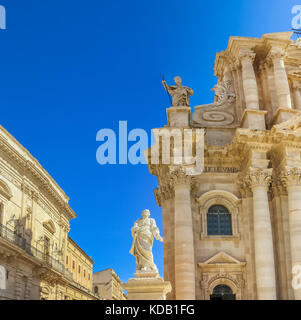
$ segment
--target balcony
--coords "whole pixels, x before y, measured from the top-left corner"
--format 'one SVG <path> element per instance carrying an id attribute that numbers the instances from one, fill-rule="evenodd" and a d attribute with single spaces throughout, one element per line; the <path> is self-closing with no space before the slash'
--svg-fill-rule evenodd
<path id="1" fill-rule="evenodd" d="M 86 292 L 86 293 L 98 298 L 94 293 L 73 280 L 73 276 L 71 272 L 59 261 L 39 250 L 35 247 L 28 243 L 25 238 L 19 235 L 15 232 L 0 223 L 0 236 L 11 243 L 24 250 L 29 255 L 38 259 L 43 262 L 48 266 L 52 268 L 63 274 L 70 282 L 73 285 L 79 289 Z"/>
<path id="2" fill-rule="evenodd" d="M 59 261 L 39 250 L 35 247 L 28 243 L 25 238 L 17 234 L 13 231 L 5 226 L 1 224 L 0 225 L 0 237 L 4 238 L 6 240 L 22 249 L 28 254 L 44 262 L 48 266 L 55 269 L 56 270 L 61 273 L 70 280 L 72 280 L 72 273 Z"/>

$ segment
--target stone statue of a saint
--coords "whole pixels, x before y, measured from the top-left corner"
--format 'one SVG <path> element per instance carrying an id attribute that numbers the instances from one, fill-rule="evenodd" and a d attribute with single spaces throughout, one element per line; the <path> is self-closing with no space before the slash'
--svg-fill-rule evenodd
<path id="1" fill-rule="evenodd" d="M 155 264 L 154 264 L 152 251 L 153 243 L 154 238 L 162 242 L 164 240 L 161 236 L 158 228 L 154 219 L 150 218 L 150 211 L 146 209 L 142 213 L 142 217 L 136 221 L 131 229 L 133 240 L 132 246 L 130 252 L 136 259 L 136 272 L 151 272 L 158 273 L 158 270 Z"/>
<path id="2" fill-rule="evenodd" d="M 189 96 L 193 96 L 193 91 L 190 87 L 182 86 L 182 81 L 181 77 L 177 76 L 174 78 L 175 84 L 174 86 L 168 86 L 165 80 L 162 80 L 162 83 L 165 89 L 172 97 L 172 106 L 180 106 L 189 107 Z"/>

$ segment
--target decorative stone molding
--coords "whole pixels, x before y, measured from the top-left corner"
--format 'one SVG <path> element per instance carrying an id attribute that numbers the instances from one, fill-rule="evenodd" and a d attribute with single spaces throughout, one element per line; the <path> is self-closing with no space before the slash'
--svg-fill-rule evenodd
<path id="1" fill-rule="evenodd" d="M 184 167 L 178 166 L 180 167 L 170 167 L 171 184 L 172 182 L 173 186 L 182 185 L 190 185 L 191 183 L 191 176 L 187 175 L 186 172 L 186 168 Z"/>
<path id="2" fill-rule="evenodd" d="M 247 183 L 252 190 L 257 187 L 263 187 L 267 190 L 268 190 L 271 183 L 271 178 L 273 169 L 265 169 L 253 168 L 251 167 L 248 172 L 245 178 L 246 183 Z"/>
<path id="3" fill-rule="evenodd" d="M 201 288 L 204 301 L 205 300 L 209 300 L 214 288 L 218 285 L 222 284 L 227 285 L 231 288 L 232 292 L 236 295 L 236 299 L 239 300 L 244 299 L 245 275 L 245 269 L 246 263 L 238 260 L 226 253 L 221 251 L 209 259 L 203 262 L 198 264 L 201 274 Z"/>
<path id="4" fill-rule="evenodd" d="M 292 186 L 301 186 L 301 168 L 293 168 L 285 167 L 282 171 L 280 175 L 280 177 L 281 181 L 286 188 Z"/>
<path id="5" fill-rule="evenodd" d="M 210 240 L 214 239 L 221 240 L 231 240 L 240 238 L 239 225 L 239 216 L 241 200 L 231 193 L 227 191 L 223 190 L 213 190 L 207 192 L 199 197 L 197 201 L 199 204 L 201 224 L 201 230 L 200 234 L 201 240 Z M 214 205 L 222 205 L 226 207 L 231 215 L 232 223 L 232 235 L 207 235 L 207 213 L 209 208 Z"/>
<path id="6" fill-rule="evenodd" d="M 253 63 L 256 55 L 253 50 L 246 48 L 245 49 L 241 49 L 239 53 L 239 59 L 242 63 L 246 61 L 252 63 Z"/>
<path id="7" fill-rule="evenodd" d="M 266 58 L 268 60 L 266 61 L 271 61 L 284 59 L 287 55 L 287 54 L 283 48 L 279 47 L 272 47 Z"/>
<path id="8" fill-rule="evenodd" d="M 76 215 L 68 204 L 68 198 L 65 194 L 56 183 L 43 168 L 34 157 L 32 157 L 26 149 L 21 145 L 2 127 L 0 127 L 0 152 L 3 152 L 9 160 L 13 167 L 20 166 L 24 171 L 24 175 L 34 177 L 35 184 L 42 187 L 45 191 L 48 197 L 60 208 L 61 212 L 65 214 L 68 219 L 76 218 Z M 3 174 L 2 169 L 0 173 Z M 17 181 L 14 182 L 17 184 Z"/>
<path id="9" fill-rule="evenodd" d="M 51 233 L 52 235 L 55 234 L 56 230 L 54 222 L 51 220 L 47 220 L 49 221 L 43 222 L 43 227 Z"/>
<path id="10" fill-rule="evenodd" d="M 287 193 L 286 184 L 284 184 L 281 178 L 281 174 L 277 171 L 277 173 L 274 172 L 272 176 L 272 182 L 270 190 L 271 199 L 277 196 L 287 196 Z"/>
<path id="11" fill-rule="evenodd" d="M 174 197 L 174 191 L 172 187 L 173 186 L 167 185 L 162 185 L 164 186 L 160 186 L 156 189 L 154 191 L 155 196 L 157 204 L 161 207 L 163 202 L 164 201 L 168 200 Z"/>
<path id="12" fill-rule="evenodd" d="M 215 93 L 218 99 L 213 103 L 205 105 L 196 106 L 192 117 L 193 121 L 193 126 L 198 127 L 198 126 L 213 127 L 217 127 L 231 125 L 235 120 L 233 111 L 236 97 L 235 93 L 232 89 L 232 85 L 233 85 L 231 80 L 226 80 L 225 82 L 219 83 L 212 89 Z"/>
<path id="13" fill-rule="evenodd" d="M 12 197 L 12 193 L 10 189 L 6 183 L 2 180 L 0 180 L 0 194 L 6 198 L 8 200 Z"/>

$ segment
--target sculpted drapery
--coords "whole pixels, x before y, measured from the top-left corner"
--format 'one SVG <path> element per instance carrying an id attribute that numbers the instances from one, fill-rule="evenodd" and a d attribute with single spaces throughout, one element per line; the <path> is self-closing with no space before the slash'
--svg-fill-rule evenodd
<path id="1" fill-rule="evenodd" d="M 133 241 L 132 246 L 130 252 L 136 259 L 137 268 L 136 269 L 137 271 L 158 272 L 156 265 L 154 264 L 152 251 L 153 241 L 155 237 L 158 241 L 163 241 L 158 228 L 154 219 L 149 218 L 150 214 L 149 210 L 145 210 L 141 213 L 143 217 L 137 220 L 131 230 Z"/>

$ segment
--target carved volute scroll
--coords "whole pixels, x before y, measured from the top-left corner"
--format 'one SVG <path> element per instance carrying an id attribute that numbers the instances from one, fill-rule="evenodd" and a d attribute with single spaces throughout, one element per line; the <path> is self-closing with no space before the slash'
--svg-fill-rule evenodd
<path id="1" fill-rule="evenodd" d="M 235 101 L 236 97 L 235 93 L 231 89 L 232 83 L 231 79 L 226 81 L 218 84 L 212 89 L 215 93 L 217 97 L 217 101 L 213 103 L 205 105 L 196 106 L 192 117 L 193 123 L 192 121 L 193 126 L 198 127 L 217 127 L 230 125 L 234 123 L 235 118 L 234 113 Z"/>

